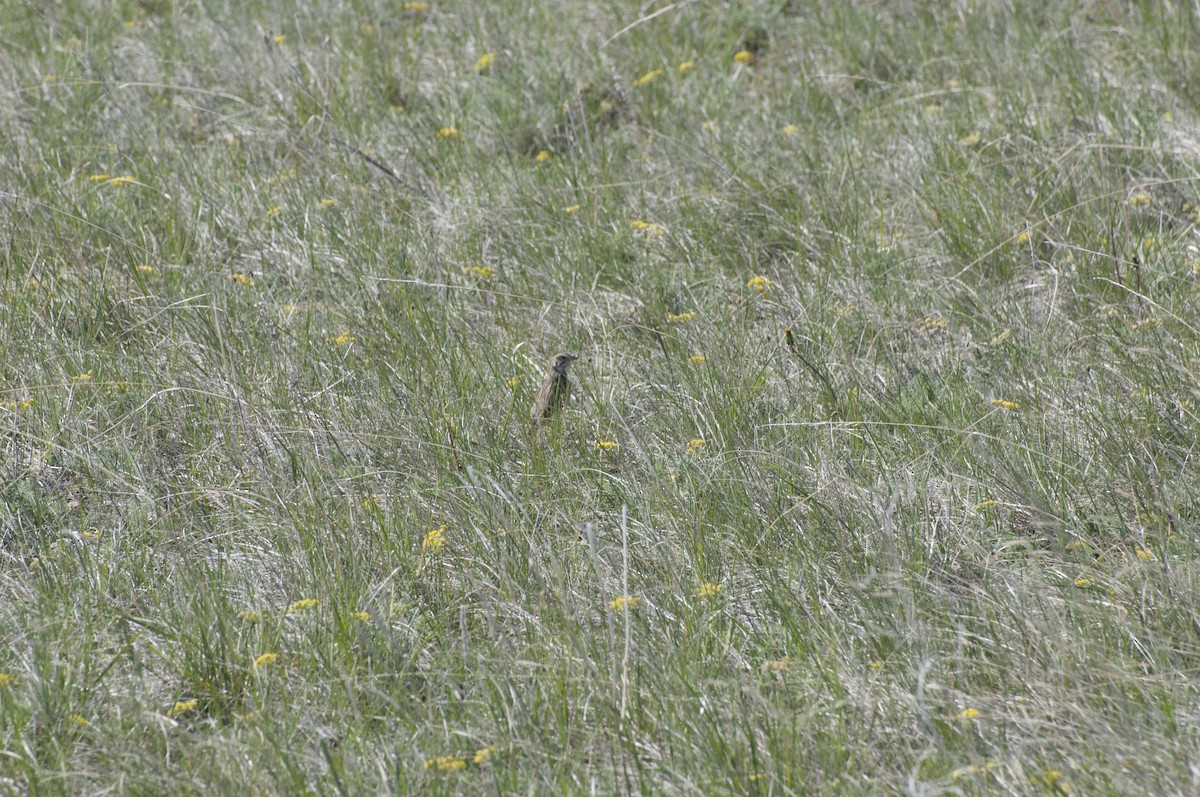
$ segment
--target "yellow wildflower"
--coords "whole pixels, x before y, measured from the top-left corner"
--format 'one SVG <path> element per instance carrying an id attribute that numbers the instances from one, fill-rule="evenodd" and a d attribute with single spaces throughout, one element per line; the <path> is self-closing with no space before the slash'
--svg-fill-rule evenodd
<path id="1" fill-rule="evenodd" d="M 756 276 L 747 281 L 747 286 L 752 288 L 761 293 L 764 292 L 773 285 L 769 280 L 761 276 Z"/>
<path id="2" fill-rule="evenodd" d="M 632 220 L 630 223 L 631 228 L 638 230 L 644 230 L 653 236 L 660 236 L 665 233 L 665 229 L 659 225 L 641 220 Z"/>
<path id="3" fill-rule="evenodd" d="M 458 129 L 454 127 L 442 127 L 436 134 L 436 139 L 457 139 L 460 135 Z"/>
<path id="4" fill-rule="evenodd" d="M 276 45 L 281 45 L 287 42 L 287 38 L 286 34 L 278 34 L 273 37 L 273 40 Z"/>
<path id="5" fill-rule="evenodd" d="M 660 68 L 651 71 L 638 78 L 633 81 L 633 87 L 637 87 L 645 85 L 653 81 L 664 74 L 664 70 Z"/>
<path id="6" fill-rule="evenodd" d="M 496 751 L 496 747 L 490 746 L 477 750 L 473 759 L 473 763 L 477 765 L 483 765 Z"/>
<path id="7" fill-rule="evenodd" d="M 7 686 L 11 684 L 13 680 L 11 675 L 4 673 L 0 673 L 0 686 Z"/>
<path id="8" fill-rule="evenodd" d="M 79 383 L 90 382 L 93 376 L 93 369 L 90 369 L 85 373 L 78 374 L 71 377 L 72 382 Z"/>
<path id="9" fill-rule="evenodd" d="M 110 175 L 106 174 L 94 174 L 89 177 L 90 181 L 95 182 L 106 182 L 110 180 Z"/>
<path id="10" fill-rule="evenodd" d="M 449 755 L 432 758 L 426 761 L 423 766 L 424 769 L 434 769 L 441 772 L 446 772 L 459 770 L 464 768 L 467 765 L 465 760 L 452 755 Z"/>
<path id="11" fill-rule="evenodd" d="M 241 620 L 252 623 L 258 622 L 261 618 L 261 612 L 256 610 L 248 609 L 240 612 L 238 616 Z"/>
<path id="12" fill-rule="evenodd" d="M 563 213 L 568 214 L 568 215 L 578 213 L 582 207 L 578 204 L 574 204 L 563 208 Z"/>
<path id="13" fill-rule="evenodd" d="M 177 701 L 167 712 L 167 716 L 172 717 L 189 712 L 198 707 L 198 700 L 189 700 L 187 701 Z"/>
<path id="14" fill-rule="evenodd" d="M 463 269 L 464 273 L 471 274 L 484 279 L 490 278 L 494 275 L 495 271 L 492 267 L 486 266 L 470 266 Z"/>
<path id="15" fill-rule="evenodd" d="M 335 199 L 326 197 L 321 199 L 318 204 L 318 207 L 322 209 L 334 207 L 338 204 Z"/>
<path id="16" fill-rule="evenodd" d="M 696 364 L 700 364 L 706 362 L 706 356 L 698 354 L 689 357 L 689 362 Z"/>
<path id="17" fill-rule="evenodd" d="M 120 187 L 133 184 L 139 184 L 135 177 L 127 175 L 112 178 L 108 182 L 109 185 Z"/>
<path id="18" fill-rule="evenodd" d="M 305 599 L 300 599 L 292 603 L 287 611 L 290 613 L 296 613 L 308 610 L 319 606 L 319 600 L 314 598 L 309 598 Z"/>
<path id="19" fill-rule="evenodd" d="M 268 218 L 273 217 L 279 214 L 282 210 L 282 206 L 273 206 L 266 211 L 265 214 Z"/>
<path id="20" fill-rule="evenodd" d="M 151 276 L 157 275 L 158 271 L 156 267 L 150 264 L 142 264 L 137 266 L 137 271 L 140 273 Z"/>
<path id="21" fill-rule="evenodd" d="M 675 314 L 668 313 L 667 319 L 669 323 L 676 323 L 689 321 L 693 319 L 698 315 L 697 311 L 686 311 L 681 313 Z"/>
<path id="22" fill-rule="evenodd" d="M 634 596 L 622 596 L 615 599 L 610 602 L 610 608 L 615 611 L 624 611 L 628 609 L 636 608 L 640 603 L 642 598 Z"/>
<path id="23" fill-rule="evenodd" d="M 791 137 L 798 135 L 799 131 L 799 127 L 794 124 L 788 124 L 783 126 L 780 131 L 784 136 Z"/>
<path id="24" fill-rule="evenodd" d="M 1155 559 L 1155 557 L 1152 551 L 1137 546 L 1135 553 L 1138 559 L 1144 561 L 1149 561 Z"/>
<path id="25" fill-rule="evenodd" d="M 421 13 L 428 10 L 428 3 L 424 2 L 419 2 L 412 1 L 408 2 L 404 2 L 402 6 L 402 11 L 413 13 Z"/>
<path id="26" fill-rule="evenodd" d="M 1023 231 L 1015 237 L 1015 243 L 1019 245 L 1027 243 L 1030 239 L 1030 235 L 1029 231 Z"/>
<path id="27" fill-rule="evenodd" d="M 1076 588 L 1086 588 L 1091 586 L 1095 583 L 1095 579 L 1090 577 L 1082 577 L 1082 576 L 1075 579 L 1073 583 Z"/>
<path id="28" fill-rule="evenodd" d="M 756 59 L 753 53 L 747 50 L 740 50 L 733 56 L 733 60 L 738 63 L 745 64 L 751 63 Z"/>
<path id="29" fill-rule="evenodd" d="M 791 662 L 790 657 L 784 656 L 779 658 L 763 662 L 762 669 L 768 672 L 779 673 L 787 669 Z"/>
<path id="30" fill-rule="evenodd" d="M 520 382 L 522 381 L 523 377 L 522 375 L 514 375 L 516 376 L 509 377 L 506 381 L 506 386 L 510 389 L 515 389 Z"/>
<path id="31" fill-rule="evenodd" d="M 84 727 L 90 726 L 90 722 L 82 716 L 78 714 L 72 714 L 67 717 L 71 722 Z"/>
<path id="32" fill-rule="evenodd" d="M 958 718 L 964 720 L 969 720 L 977 718 L 980 716 L 980 711 L 974 708 L 966 708 L 958 714 Z"/>
<path id="33" fill-rule="evenodd" d="M 256 283 L 252 278 L 241 272 L 235 272 L 229 276 L 229 280 L 236 282 L 244 286 L 252 286 Z"/>
<path id="34" fill-rule="evenodd" d="M 1134 207 L 1146 205 L 1151 202 L 1150 196 L 1144 193 L 1138 193 L 1128 198 L 1127 204 Z"/>
<path id="35" fill-rule="evenodd" d="M 876 671 L 880 670 L 884 666 L 882 661 L 875 660 L 869 663 L 870 670 Z"/>
<path id="36" fill-rule="evenodd" d="M 717 597 L 723 589 L 722 585 L 711 582 L 707 582 L 700 585 L 695 594 L 696 597 L 702 599 Z"/>
<path id="37" fill-rule="evenodd" d="M 491 65 L 494 61 L 495 57 L 493 53 L 488 52 L 481 55 L 473 65 L 473 70 L 479 73 L 485 72 Z"/>
<path id="38" fill-rule="evenodd" d="M 1011 411 L 1019 410 L 1020 406 L 1019 402 L 1008 401 L 1001 399 L 993 399 L 991 403 L 996 406 L 998 406 Z"/>
<path id="39" fill-rule="evenodd" d="M 704 439 L 700 438 L 693 438 L 687 444 L 687 453 L 692 454 L 705 447 L 706 444 Z"/>
<path id="40" fill-rule="evenodd" d="M 268 666 L 274 663 L 279 658 L 279 653 L 269 652 L 259 655 L 254 661 L 254 667 L 257 668 Z"/>
<path id="41" fill-rule="evenodd" d="M 445 532 L 446 526 L 444 525 L 429 531 L 425 536 L 422 543 L 422 550 L 440 554 L 446 543 L 446 539 Z"/>
<path id="42" fill-rule="evenodd" d="M 536 153 L 534 160 L 537 162 L 544 162 L 550 160 L 552 156 L 548 150 L 541 150 Z"/>
<path id="43" fill-rule="evenodd" d="M 372 617 L 368 611 L 357 611 L 351 613 L 351 618 L 358 621 L 363 622 L 369 621 Z"/>
<path id="44" fill-rule="evenodd" d="M 695 68 L 695 63 L 691 60 L 685 60 L 678 65 L 677 70 L 680 75 L 685 74 L 691 71 Z"/>
<path id="45" fill-rule="evenodd" d="M 594 443 L 598 449 L 605 450 L 611 450 L 616 449 L 619 445 L 616 441 L 608 440 L 598 440 Z"/>
<path id="46" fill-rule="evenodd" d="M 985 499 L 974 506 L 975 511 L 983 512 L 992 508 L 998 505 L 998 501 L 991 499 Z"/>

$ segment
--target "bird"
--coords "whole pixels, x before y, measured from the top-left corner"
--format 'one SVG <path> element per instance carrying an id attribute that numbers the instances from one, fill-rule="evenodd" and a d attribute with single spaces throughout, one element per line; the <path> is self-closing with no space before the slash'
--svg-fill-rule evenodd
<path id="1" fill-rule="evenodd" d="M 569 365 L 578 358 L 575 354 L 559 353 L 552 360 L 544 382 L 537 395 L 530 412 L 531 418 L 535 421 L 540 421 L 550 416 L 567 401 L 570 389 L 567 373 Z"/>

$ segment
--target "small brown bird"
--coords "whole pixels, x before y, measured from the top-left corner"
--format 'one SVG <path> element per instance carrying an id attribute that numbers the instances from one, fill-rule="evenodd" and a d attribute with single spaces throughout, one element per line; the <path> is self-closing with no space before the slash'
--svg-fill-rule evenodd
<path id="1" fill-rule="evenodd" d="M 531 419 L 539 421 L 552 415 L 554 411 L 566 403 L 570 390 L 567 372 L 569 365 L 578 358 L 574 355 L 564 353 L 560 353 L 553 358 L 545 380 L 531 408 Z"/>

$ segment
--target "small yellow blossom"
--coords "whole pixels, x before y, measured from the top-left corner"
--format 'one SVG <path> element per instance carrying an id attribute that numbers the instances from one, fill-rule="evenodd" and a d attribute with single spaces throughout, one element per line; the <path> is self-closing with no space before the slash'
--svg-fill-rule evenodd
<path id="1" fill-rule="evenodd" d="M 158 271 L 156 267 L 150 264 L 142 264 L 137 266 L 137 272 L 150 276 L 158 275 Z"/>
<path id="2" fill-rule="evenodd" d="M 927 332 L 948 327 L 948 319 L 941 317 L 927 317 L 923 321 L 922 330 Z"/>
<path id="3" fill-rule="evenodd" d="M 510 389 L 515 389 L 520 383 L 523 379 L 523 375 L 514 375 L 516 376 L 509 377 L 506 381 L 506 386 Z"/>
<path id="4" fill-rule="evenodd" d="M 140 184 L 135 177 L 127 175 L 111 178 L 108 182 L 109 185 L 120 187 L 133 184 Z"/>
<path id="5" fill-rule="evenodd" d="M 799 127 L 794 124 L 788 124 L 783 126 L 780 131 L 784 136 L 791 137 L 798 135 L 799 131 Z"/>
<path id="6" fill-rule="evenodd" d="M 323 209 L 329 208 L 337 206 L 338 203 L 335 199 L 326 197 L 321 199 L 318 204 L 318 208 Z"/>
<path id="7" fill-rule="evenodd" d="M 677 70 L 680 75 L 685 74 L 691 71 L 695 68 L 695 63 L 691 60 L 685 60 L 678 65 Z"/>
<path id="8" fill-rule="evenodd" d="M 700 585 L 695 594 L 696 597 L 701 599 L 714 598 L 720 594 L 723 588 L 722 585 L 711 582 L 707 582 Z"/>
<path id="9" fill-rule="evenodd" d="M 577 213 L 581 210 L 581 205 L 575 204 L 563 208 L 562 212 L 569 215 Z"/>
<path id="10" fill-rule="evenodd" d="M 281 45 L 287 42 L 287 38 L 286 34 L 278 34 L 273 37 L 273 40 L 276 45 Z"/>
<path id="11" fill-rule="evenodd" d="M 195 709 L 198 705 L 198 700 L 189 700 L 187 701 L 177 701 L 167 712 L 167 717 L 173 717 L 186 713 Z"/>
<path id="12" fill-rule="evenodd" d="M 454 127 L 442 127 L 436 134 L 436 139 L 457 139 L 460 135 L 458 129 Z"/>
<path id="13" fill-rule="evenodd" d="M 696 364 L 700 364 L 706 362 L 706 356 L 698 354 L 689 357 L 689 362 Z"/>
<path id="14" fill-rule="evenodd" d="M 594 443 L 598 449 L 605 450 L 611 450 L 616 449 L 619 445 L 616 441 L 608 440 L 598 440 Z"/>
<path id="15" fill-rule="evenodd" d="M 136 28 L 138 24 L 137 20 L 130 19 L 123 22 L 123 26 L 128 30 L 132 30 Z"/>
<path id="16" fill-rule="evenodd" d="M 747 50 L 741 50 L 734 54 L 733 59 L 736 63 L 747 64 L 751 63 L 756 59 L 753 53 Z"/>
<path id="17" fill-rule="evenodd" d="M 659 69 L 655 69 L 634 80 L 632 86 L 636 88 L 648 84 L 664 74 L 664 70 L 660 68 Z"/>
<path id="18" fill-rule="evenodd" d="M 402 6 L 402 11 L 413 13 L 421 13 L 428 10 L 428 3 L 424 2 L 419 2 L 412 1 L 408 2 L 404 2 Z"/>
<path id="19" fill-rule="evenodd" d="M 1029 242 L 1031 236 L 1030 235 L 1029 231 L 1023 231 L 1014 238 L 1016 244 L 1021 245 Z"/>
<path id="20" fill-rule="evenodd" d="M 1091 586 L 1095 583 L 1095 579 L 1090 577 L 1077 577 L 1073 583 L 1076 588 L 1086 588 Z"/>
<path id="21" fill-rule="evenodd" d="M 552 156 L 548 150 L 539 150 L 534 157 L 535 162 L 544 162 L 550 160 Z"/>
<path id="22" fill-rule="evenodd" d="M 255 282 L 251 277 L 241 272 L 235 272 L 229 276 L 229 280 L 240 284 L 247 287 L 254 286 Z"/>
<path id="23" fill-rule="evenodd" d="M 1138 559 L 1144 561 L 1150 561 L 1155 559 L 1155 556 L 1152 551 L 1140 547 L 1136 547 L 1135 552 Z"/>
<path id="24" fill-rule="evenodd" d="M 438 553 L 442 551 L 446 543 L 446 539 L 445 532 L 446 526 L 444 525 L 430 530 L 425 536 L 422 543 L 422 550 L 434 553 Z"/>
<path id="25" fill-rule="evenodd" d="M 10 401 L 0 402 L 0 407 L 14 411 L 27 409 L 32 406 L 33 402 L 32 398 L 20 401 Z"/>
<path id="26" fill-rule="evenodd" d="M 1134 207 L 1146 205 L 1151 202 L 1150 196 L 1144 193 L 1138 193 L 1131 196 L 1127 199 L 1127 204 Z"/>
<path id="27" fill-rule="evenodd" d="M 980 711 L 974 708 L 967 708 L 958 713 L 958 718 L 964 720 L 969 720 L 977 718 L 980 716 Z"/>
<path id="28" fill-rule="evenodd" d="M 273 206 L 266 211 L 265 214 L 268 217 L 273 217 L 279 214 L 282 210 L 282 206 Z"/>
<path id="29" fill-rule="evenodd" d="M 254 667 L 257 668 L 268 666 L 274 663 L 279 658 L 279 653 L 269 652 L 259 655 L 254 661 Z"/>
<path id="30" fill-rule="evenodd" d="M 677 323 L 689 321 L 697 317 L 698 313 L 697 311 L 686 311 L 676 314 L 668 313 L 667 319 L 669 323 Z"/>
<path id="31" fill-rule="evenodd" d="M 292 603 L 287 611 L 290 613 L 296 613 L 308 610 L 319 606 L 319 600 L 314 598 L 308 598 L 304 599 L 300 599 Z"/>
<path id="32" fill-rule="evenodd" d="M 83 727 L 88 727 L 91 723 L 84 717 L 78 714 L 72 714 L 67 717 L 72 722 Z"/>
<path id="33" fill-rule="evenodd" d="M 351 613 L 351 618 L 358 621 L 363 622 L 369 621 L 371 618 L 371 614 L 367 611 L 356 611 Z"/>
<path id="34" fill-rule="evenodd" d="M 248 609 L 240 612 L 238 616 L 241 620 L 252 623 L 258 622 L 261 618 L 261 612 L 256 610 Z"/>
<path id="35" fill-rule="evenodd" d="M 624 611 L 628 609 L 636 608 L 640 603 L 642 598 L 634 596 L 622 596 L 614 599 L 610 603 L 610 608 L 615 611 Z"/>
<path id="36" fill-rule="evenodd" d="M 980 502 L 974 506 L 975 511 L 982 512 L 993 508 L 998 505 L 998 501 L 991 499 L 987 499 Z"/>
<path id="37" fill-rule="evenodd" d="M 477 750 L 474 755 L 473 762 L 476 765 L 483 765 L 496 751 L 496 747 L 490 746 Z"/>
<path id="38" fill-rule="evenodd" d="M 1030 782 L 1036 785 L 1042 785 L 1052 788 L 1055 792 L 1062 793 L 1069 793 L 1066 783 L 1062 781 L 1063 775 L 1061 771 L 1054 769 L 1049 769 L 1044 771 L 1039 775 L 1030 776 Z"/>
<path id="39" fill-rule="evenodd" d="M 773 285 L 769 280 L 761 276 L 756 276 L 747 281 L 747 286 L 752 288 L 761 293 L 764 292 Z"/>
<path id="40" fill-rule="evenodd" d="M 481 55 L 474 64 L 472 68 L 475 72 L 480 73 L 486 72 L 496 58 L 493 53 L 488 52 Z"/>
<path id="41" fill-rule="evenodd" d="M 883 668 L 883 662 L 876 660 L 869 663 L 869 666 L 872 671 L 877 671 Z"/>
<path id="42" fill-rule="evenodd" d="M 1019 402 L 1015 402 L 1001 399 L 994 399 L 991 401 L 992 405 L 998 406 L 1011 411 L 1019 410 L 1020 406 Z"/>
<path id="43" fill-rule="evenodd" d="M 426 761 L 423 766 L 424 769 L 434 769 L 441 772 L 446 772 L 460 770 L 466 766 L 466 762 L 464 759 L 451 755 L 432 758 Z"/>
<path id="44" fill-rule="evenodd" d="M 1150 316 L 1143 320 L 1133 325 L 1133 330 L 1136 330 L 1148 327 L 1157 327 L 1162 325 L 1162 320 L 1155 316 Z"/>
<path id="45" fill-rule="evenodd" d="M 692 438 L 687 444 L 687 453 L 692 454 L 705 447 L 706 444 L 704 439 L 700 438 Z"/>
<path id="46" fill-rule="evenodd" d="M 93 369 L 89 369 L 87 372 L 71 376 L 71 381 L 77 383 L 83 383 L 91 381 L 94 373 Z"/>
<path id="47" fill-rule="evenodd" d="M 653 236 L 660 236 L 665 233 L 665 229 L 659 225 L 641 220 L 632 220 L 630 223 L 631 228 L 638 230 L 644 230 Z"/>
<path id="48" fill-rule="evenodd" d="M 488 266 L 470 266 L 463 269 L 464 273 L 471 274 L 484 279 L 492 277 L 495 273 L 495 269 Z"/>
<path id="49" fill-rule="evenodd" d="M 12 676 L 6 673 L 0 673 L 0 686 L 6 686 L 10 685 L 13 681 Z"/>
<path id="50" fill-rule="evenodd" d="M 106 182 L 110 180 L 110 175 L 106 174 L 94 174 L 89 177 L 90 181 L 95 182 Z"/>

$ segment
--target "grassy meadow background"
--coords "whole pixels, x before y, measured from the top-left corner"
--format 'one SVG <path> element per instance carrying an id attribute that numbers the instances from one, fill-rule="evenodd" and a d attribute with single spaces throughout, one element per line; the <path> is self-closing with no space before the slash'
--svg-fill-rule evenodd
<path id="1" fill-rule="evenodd" d="M 548 2 L 0 2 L 0 794 L 1194 794 L 1200 787 L 1200 239 L 1200 8 L 1185 2 L 881 2 L 560 0 Z M 549 357 L 574 351 L 575 400 L 556 421 L 532 430 L 527 413 Z"/>

